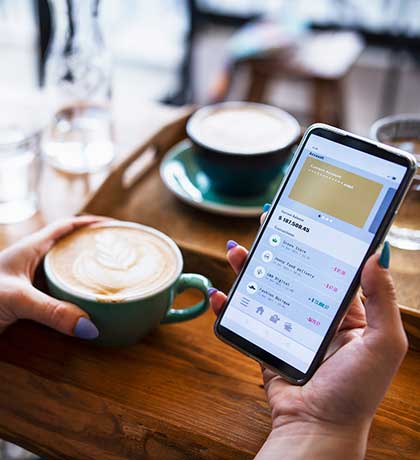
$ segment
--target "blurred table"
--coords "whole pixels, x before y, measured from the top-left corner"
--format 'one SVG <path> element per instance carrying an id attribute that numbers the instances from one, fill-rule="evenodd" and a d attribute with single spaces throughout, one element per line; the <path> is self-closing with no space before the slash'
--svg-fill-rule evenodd
<path id="1" fill-rule="evenodd" d="M 215 338 L 213 332 L 214 315 L 210 311 L 191 322 L 163 326 L 134 347 L 118 350 L 97 349 L 88 343 L 64 336 L 37 324 L 22 321 L 9 328 L 0 338 L 0 437 L 22 446 L 49 459 L 89 460 L 182 459 L 252 459 L 270 431 L 270 415 L 261 381 L 258 365 Z M 410 350 L 376 415 L 369 439 L 367 459 L 417 459 L 420 448 L 420 402 L 418 397 L 420 360 L 420 353 Z M 95 186 L 91 177 L 74 179 L 46 170 L 43 179 L 42 211 L 29 222 L 12 226 L 0 226 L 0 248 L 5 246 L 57 217 L 75 212 Z M 137 144 L 151 131 L 180 113 L 154 106 L 145 108 L 142 118 L 130 117 L 119 138 L 129 144 L 128 133 Z M 195 294 L 186 292 L 177 302 L 192 301 Z"/>
<path id="2" fill-rule="evenodd" d="M 47 224 L 59 218 L 72 215 L 79 211 L 87 199 L 99 186 L 108 174 L 109 170 L 92 175 L 73 175 L 60 172 L 47 164 L 43 164 L 41 176 L 40 191 L 40 207 L 38 212 L 30 219 L 24 222 L 11 225 L 0 225 L 0 247 L 4 247 L 19 238 L 38 229 Z M 185 109 L 176 108 L 150 103 L 145 103 L 140 107 L 136 106 L 130 107 L 120 104 L 115 106 L 115 130 L 117 157 L 115 163 L 118 164 L 127 154 L 161 126 L 178 117 Z"/>

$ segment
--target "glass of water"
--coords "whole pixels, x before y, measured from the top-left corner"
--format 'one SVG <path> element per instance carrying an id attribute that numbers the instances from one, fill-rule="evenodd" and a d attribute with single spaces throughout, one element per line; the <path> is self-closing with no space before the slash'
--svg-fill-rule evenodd
<path id="1" fill-rule="evenodd" d="M 420 250 L 420 167 L 402 204 L 391 228 L 388 234 L 387 239 L 392 245 L 401 249 L 412 250 Z M 411 153 L 415 156 L 419 165 L 420 163 L 420 115 L 416 114 L 406 114 L 387 117 L 377 121 L 371 128 L 371 137 L 376 140 L 394 146 Z"/>
<path id="2" fill-rule="evenodd" d="M 29 218 L 38 210 L 38 191 L 41 163 L 41 130 L 32 130 L 24 127 L 23 122 L 11 120 L 0 120 L 0 224 L 6 224 L 19 222 Z"/>
<path id="3" fill-rule="evenodd" d="M 72 174 L 86 174 L 96 172 L 110 165 L 115 155 L 111 106 L 111 59 L 102 36 L 98 15 L 98 0 L 49 0 L 53 15 L 54 33 L 46 64 L 46 77 L 45 88 L 52 117 L 50 126 L 44 135 L 43 148 L 47 161 L 57 169 Z"/>

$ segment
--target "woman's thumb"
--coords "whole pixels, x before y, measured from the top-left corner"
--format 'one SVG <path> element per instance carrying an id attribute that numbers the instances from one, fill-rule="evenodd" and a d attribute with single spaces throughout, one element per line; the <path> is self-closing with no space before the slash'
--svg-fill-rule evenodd
<path id="1" fill-rule="evenodd" d="M 14 307 L 14 312 L 18 318 L 32 320 L 41 323 L 67 335 L 75 336 L 84 339 L 93 339 L 99 336 L 99 332 L 95 325 L 91 322 L 86 313 L 78 307 L 76 305 L 53 298 L 31 286 L 22 291 Z"/>
<path id="2" fill-rule="evenodd" d="M 395 290 L 392 278 L 388 269 L 390 258 L 390 251 L 389 244 L 386 242 L 383 247 L 382 253 L 371 256 L 363 269 L 361 277 L 361 286 L 366 299 L 365 303 L 368 326 L 375 329 L 380 329 L 383 331 L 394 328 L 401 323 L 400 316 L 396 300 Z"/>

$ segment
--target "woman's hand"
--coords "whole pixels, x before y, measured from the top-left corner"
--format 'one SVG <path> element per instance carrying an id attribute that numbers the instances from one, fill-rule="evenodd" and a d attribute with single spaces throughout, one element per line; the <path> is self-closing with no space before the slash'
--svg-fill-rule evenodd
<path id="1" fill-rule="evenodd" d="M 82 216 L 63 220 L 46 227 L 13 245 L 0 253 L 0 332 L 19 319 L 27 319 L 39 322 L 68 335 L 72 335 L 86 339 L 92 339 L 98 337 L 98 331 L 85 312 L 73 304 L 55 299 L 36 289 L 32 284 L 36 268 L 44 256 L 53 245 L 55 241 L 78 228 L 102 220 L 102 218 L 93 216 Z"/>
<path id="2" fill-rule="evenodd" d="M 262 370 L 265 388 L 272 415 L 272 431 L 256 459 L 299 458 L 331 458 L 364 458 L 369 427 L 376 410 L 400 365 L 407 350 L 407 341 L 397 304 L 393 282 L 388 270 L 389 260 L 389 245 L 385 244 L 382 255 L 374 255 L 369 259 L 362 272 L 361 283 L 365 300 L 358 294 L 354 299 L 349 310 L 329 348 L 326 358 L 309 382 L 302 387 L 291 385 L 268 369 Z M 233 242 L 229 241 L 227 257 L 236 273 L 240 270 L 247 256 L 247 250 Z M 211 304 L 217 315 L 220 311 L 227 297 L 222 292 L 213 290 L 211 294 Z"/>

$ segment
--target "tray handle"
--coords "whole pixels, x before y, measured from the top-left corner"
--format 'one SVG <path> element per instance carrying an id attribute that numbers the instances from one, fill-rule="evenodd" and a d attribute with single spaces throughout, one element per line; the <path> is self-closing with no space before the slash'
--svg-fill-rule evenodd
<path id="1" fill-rule="evenodd" d="M 101 214 L 102 209 L 106 214 L 106 211 L 114 203 L 118 203 L 122 196 L 128 193 L 161 159 L 166 152 L 174 145 L 182 140 L 186 137 L 185 126 L 188 118 L 195 109 L 190 106 L 180 117 L 162 127 L 154 134 L 119 163 L 109 176 L 103 183 L 89 198 L 79 213 L 92 213 Z"/>

